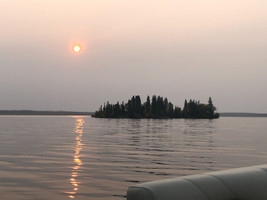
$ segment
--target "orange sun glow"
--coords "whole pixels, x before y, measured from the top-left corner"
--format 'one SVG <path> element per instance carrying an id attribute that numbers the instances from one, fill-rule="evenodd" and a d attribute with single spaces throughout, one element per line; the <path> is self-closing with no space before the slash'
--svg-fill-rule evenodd
<path id="1" fill-rule="evenodd" d="M 79 53 L 81 49 L 81 47 L 77 44 L 73 46 L 73 50 L 75 53 Z"/>

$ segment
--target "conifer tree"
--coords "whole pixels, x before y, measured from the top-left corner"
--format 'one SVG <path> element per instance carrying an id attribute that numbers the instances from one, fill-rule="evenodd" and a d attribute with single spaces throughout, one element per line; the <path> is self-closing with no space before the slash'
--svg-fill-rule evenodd
<path id="1" fill-rule="evenodd" d="M 152 117 L 157 117 L 157 99 L 155 94 L 152 98 L 151 111 Z"/>
<path id="2" fill-rule="evenodd" d="M 150 97 L 148 95 L 147 98 L 145 105 L 145 111 L 147 115 L 148 115 L 152 114 L 150 113 L 151 107 L 150 103 L 151 105 L 150 101 Z"/>
<path id="3" fill-rule="evenodd" d="M 213 105 L 212 99 L 213 98 L 209 97 L 208 104 L 208 114 L 211 119 L 214 115 L 215 107 Z"/>

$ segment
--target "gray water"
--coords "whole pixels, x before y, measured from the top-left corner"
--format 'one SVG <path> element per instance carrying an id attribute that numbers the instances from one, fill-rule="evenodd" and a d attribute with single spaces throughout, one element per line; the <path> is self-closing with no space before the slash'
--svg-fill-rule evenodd
<path id="1" fill-rule="evenodd" d="M 63 199 L 126 200 L 126 189 L 131 185 L 148 181 L 157 180 L 179 176 L 212 171 L 267 163 L 267 118 L 235 118 L 225 117 L 215 120 L 187 120 L 183 119 L 167 120 L 150 120 L 144 119 L 140 120 L 122 119 L 97 119 L 89 117 L 69 116 L 0 116 L 0 199 L 32 200 Z"/>

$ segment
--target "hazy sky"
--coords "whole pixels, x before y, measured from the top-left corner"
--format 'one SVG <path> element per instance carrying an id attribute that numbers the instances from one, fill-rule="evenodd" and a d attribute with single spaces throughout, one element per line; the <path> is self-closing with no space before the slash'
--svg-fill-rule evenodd
<path id="1" fill-rule="evenodd" d="M 118 100 L 125 101 L 133 95 L 139 94 L 144 101 L 146 96 L 155 94 L 167 97 L 174 104 L 182 107 L 185 99 L 195 99 L 206 103 L 210 95 L 219 112 L 233 111 L 254 112 L 267 112 L 267 0 L 74 0 L 0 0 L 0 92 L 1 96 L 0 109 L 70 110 L 77 111 L 94 111 L 107 100 L 114 103 Z M 71 48 L 76 43 L 80 44 L 82 49 L 80 54 L 74 55 Z"/>

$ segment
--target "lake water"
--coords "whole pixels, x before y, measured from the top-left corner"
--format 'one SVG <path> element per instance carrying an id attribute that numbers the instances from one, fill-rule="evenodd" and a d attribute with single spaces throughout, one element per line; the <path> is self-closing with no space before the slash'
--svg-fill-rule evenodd
<path id="1" fill-rule="evenodd" d="M 125 200 L 128 186 L 143 182 L 217 170 L 254 165 L 267 164 L 267 118 L 235 118 L 225 117 L 215 120 L 187 120 L 183 119 L 159 120 L 143 119 L 139 120 L 123 119 L 97 119 L 89 117 L 71 116 L 0 116 L 0 199 L 32 200 L 73 199 L 114 200 Z"/>

